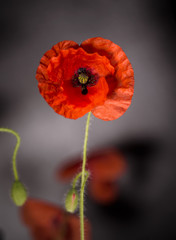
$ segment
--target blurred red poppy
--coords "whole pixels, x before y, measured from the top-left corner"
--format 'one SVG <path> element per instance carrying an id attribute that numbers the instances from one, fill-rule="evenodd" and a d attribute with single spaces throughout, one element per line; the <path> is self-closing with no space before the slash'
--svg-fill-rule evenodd
<path id="1" fill-rule="evenodd" d="M 99 37 L 86 39 L 80 46 L 75 41 L 63 41 L 53 46 L 51 50 L 47 51 L 41 59 L 40 64 L 37 70 L 36 77 L 38 81 L 38 86 L 41 94 L 49 105 L 55 110 L 55 112 L 67 118 L 76 119 L 91 111 L 94 115 L 96 117 L 107 121 L 116 119 L 123 115 L 130 105 L 134 89 L 134 73 L 131 64 L 126 55 L 120 47 L 109 40 Z"/>
<path id="2" fill-rule="evenodd" d="M 34 199 L 28 199 L 24 205 L 20 209 L 20 213 L 23 221 L 29 228 L 32 234 L 33 239 L 38 240 L 80 240 L 80 224 L 79 219 L 77 216 L 67 213 L 62 209 L 57 206 L 41 201 Z M 85 240 L 90 240 L 90 225 L 87 219 L 85 222 Z"/>
<path id="3" fill-rule="evenodd" d="M 125 172 L 126 166 L 125 161 L 123 157 L 117 150 L 113 149 L 102 150 L 94 152 L 87 157 L 87 168 L 90 172 L 90 180 L 88 184 L 88 189 L 91 196 L 98 202 L 103 204 L 107 204 L 113 202 L 117 198 L 118 194 L 118 190 L 117 181 L 120 176 Z M 68 163 L 57 171 L 57 178 L 60 180 L 67 181 L 73 179 L 76 174 L 81 170 L 82 161 L 80 157 L 80 159 L 75 159 L 71 161 L 73 162 Z"/>

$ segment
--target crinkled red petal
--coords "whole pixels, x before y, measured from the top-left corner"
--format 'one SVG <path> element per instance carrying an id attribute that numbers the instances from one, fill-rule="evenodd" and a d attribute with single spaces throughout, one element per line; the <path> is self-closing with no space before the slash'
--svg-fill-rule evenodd
<path id="1" fill-rule="evenodd" d="M 44 66 L 40 64 L 40 72 L 44 78 L 38 78 L 38 74 L 36 77 L 39 82 L 39 89 L 41 94 L 52 108 L 58 113 L 68 118 L 75 119 L 81 117 L 90 111 L 97 106 L 101 105 L 105 102 L 109 90 L 108 85 L 106 79 L 107 79 L 114 74 L 114 69 L 107 58 L 96 53 L 89 54 L 85 52 L 82 48 L 76 49 L 71 48 L 67 50 L 60 50 L 59 56 L 51 58 L 48 66 Z M 76 71 L 80 68 L 84 68 L 91 69 L 93 74 L 97 74 L 99 78 L 95 86 L 88 87 L 88 95 L 83 95 L 80 88 L 74 88 L 72 84 L 72 78 Z"/>
<path id="2" fill-rule="evenodd" d="M 61 50 L 65 50 L 71 48 L 77 49 L 79 46 L 76 42 L 72 41 L 64 40 L 66 41 L 62 41 L 53 46 L 52 49 L 48 50 L 41 59 L 40 62 L 40 64 L 44 66 L 47 67 L 49 64 L 51 58 L 54 57 L 58 56 Z M 37 73 L 42 75 L 40 69 L 41 66 L 39 64 L 38 70 L 37 68 Z"/>
<path id="3" fill-rule="evenodd" d="M 110 78 L 108 83 L 110 91 L 106 100 L 103 105 L 95 107 L 92 111 L 95 117 L 102 119 L 107 121 L 116 119 L 123 115 L 128 108 L 130 106 L 134 90 L 134 73 L 131 64 L 128 59 L 126 55 L 120 47 L 109 40 L 99 37 L 91 38 L 84 41 L 80 46 L 89 53 L 97 52 L 99 54 L 108 58 L 115 69 L 115 75 L 114 79 Z"/>

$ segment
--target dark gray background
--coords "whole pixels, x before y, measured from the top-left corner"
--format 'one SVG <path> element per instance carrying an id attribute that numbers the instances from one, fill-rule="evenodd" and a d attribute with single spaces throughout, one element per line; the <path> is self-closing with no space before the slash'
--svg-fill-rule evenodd
<path id="1" fill-rule="evenodd" d="M 105 207 L 99 206 L 90 199 L 86 201 L 86 213 L 93 225 L 92 234 L 92 239 L 131 240 L 171 240 L 176 238 L 176 194 L 175 125 L 175 22 L 175 1 L 108 0 L 56 1 L 48 0 L 31 1 L 5 1 L 1 3 L 0 14 L 0 126 L 14 129 L 21 135 L 22 141 L 18 156 L 18 167 L 21 178 L 28 188 L 31 196 L 50 201 L 59 205 L 63 204 L 64 194 L 69 186 L 56 182 L 54 175 L 57 167 L 73 156 L 81 154 L 83 145 L 85 117 L 75 121 L 63 118 L 53 111 L 39 94 L 35 77 L 35 73 L 42 55 L 56 43 L 63 40 L 73 40 L 79 43 L 88 38 L 99 36 L 111 40 L 122 47 L 132 64 L 135 74 L 135 91 L 131 107 L 120 119 L 110 122 L 105 122 L 92 117 L 91 122 L 89 142 L 89 151 L 112 143 L 122 150 L 127 159 L 128 165 L 128 170 L 126 174 L 120 181 L 121 195 L 113 206 Z M 8 240 L 30 239 L 27 229 L 21 223 L 17 209 L 13 204 L 9 196 L 12 181 L 11 160 L 13 150 L 15 143 L 15 138 L 6 134 L 0 134 L 0 228 L 3 233 L 3 239 Z"/>

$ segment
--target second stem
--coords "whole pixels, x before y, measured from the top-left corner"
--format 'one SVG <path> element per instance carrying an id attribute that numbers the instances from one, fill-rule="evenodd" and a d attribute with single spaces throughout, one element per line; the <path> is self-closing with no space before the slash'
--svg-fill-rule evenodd
<path id="1" fill-rule="evenodd" d="M 88 115 L 86 124 L 85 133 L 84 143 L 83 154 L 82 170 L 81 181 L 80 198 L 80 226 L 81 236 L 81 240 L 84 240 L 84 196 L 85 180 L 85 170 L 87 154 L 87 147 L 88 135 L 90 119 L 91 112 L 89 112 Z"/>

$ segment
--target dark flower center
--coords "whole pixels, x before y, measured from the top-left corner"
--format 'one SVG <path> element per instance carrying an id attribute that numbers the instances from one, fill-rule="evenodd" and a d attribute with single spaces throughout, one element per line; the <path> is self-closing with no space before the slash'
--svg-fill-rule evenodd
<path id="1" fill-rule="evenodd" d="M 96 85 L 96 84 L 98 80 L 98 75 L 96 74 L 92 74 L 92 73 L 91 69 L 83 68 L 79 68 L 75 73 L 72 79 L 72 83 L 73 87 L 81 87 L 81 92 L 84 96 L 85 95 L 89 92 L 88 91 L 87 87 L 90 87 Z"/>

